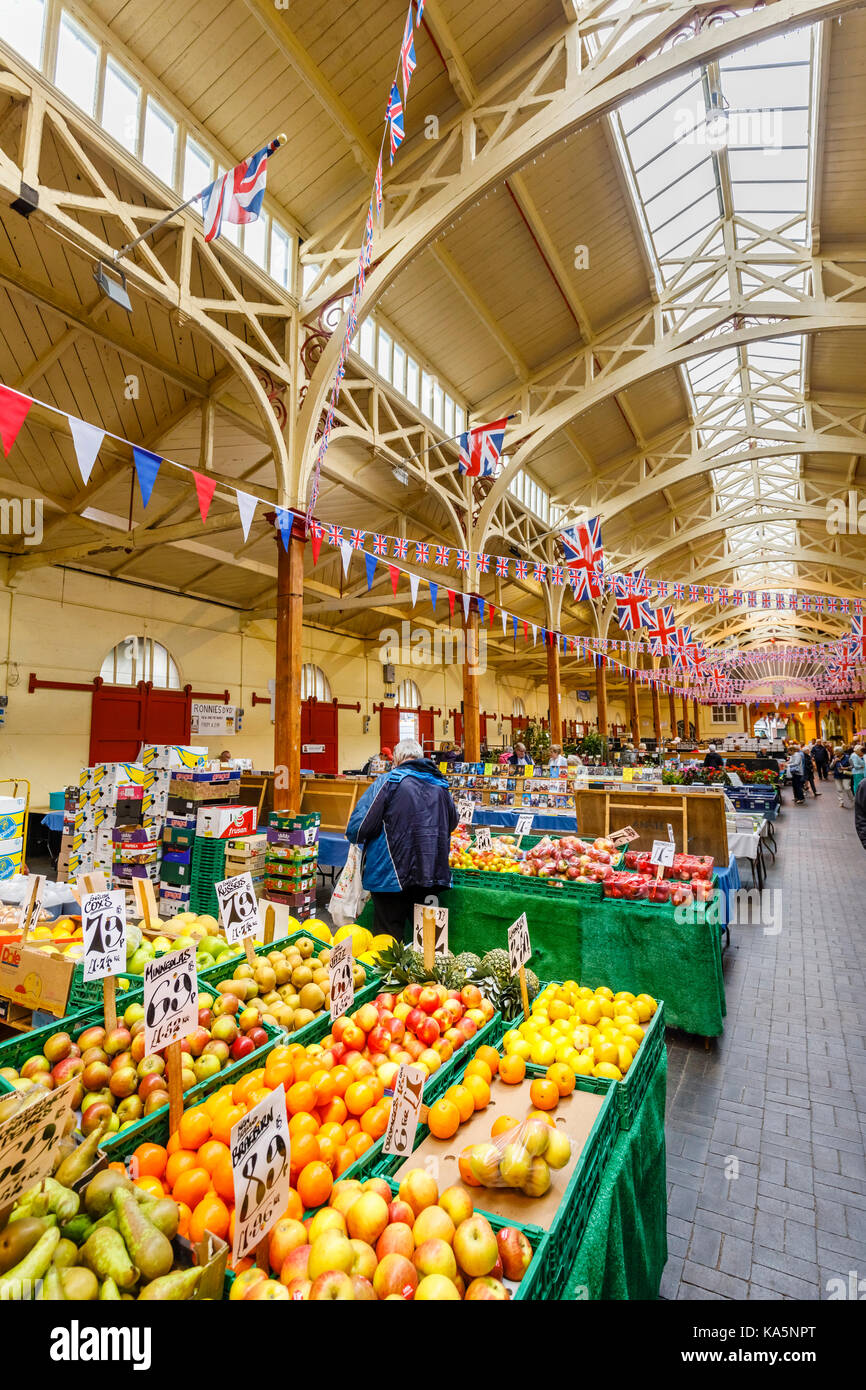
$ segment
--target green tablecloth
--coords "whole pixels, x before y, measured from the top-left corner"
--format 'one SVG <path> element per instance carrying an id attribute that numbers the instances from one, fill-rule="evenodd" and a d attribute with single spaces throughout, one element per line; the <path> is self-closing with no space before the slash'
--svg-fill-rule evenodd
<path id="1" fill-rule="evenodd" d="M 583 985 L 649 993 L 665 1000 L 666 1024 L 700 1036 L 720 1036 L 726 1010 L 719 927 L 716 922 L 677 923 L 672 906 L 607 899 L 578 904 L 560 895 L 472 886 L 453 888 L 440 894 L 441 905 L 449 907 L 449 948 L 455 953 L 466 950 L 481 954 L 495 946 L 507 947 L 507 927 L 525 910 L 533 949 L 532 968 L 541 980 L 571 978 Z"/>
<path id="2" fill-rule="evenodd" d="M 667 1058 L 664 1049 L 632 1129 L 621 1133 L 604 1172 L 568 1283 L 558 1296 L 563 1300 L 587 1299 L 656 1299 L 667 1255 L 666 1224 L 666 1161 L 664 1128 Z"/>

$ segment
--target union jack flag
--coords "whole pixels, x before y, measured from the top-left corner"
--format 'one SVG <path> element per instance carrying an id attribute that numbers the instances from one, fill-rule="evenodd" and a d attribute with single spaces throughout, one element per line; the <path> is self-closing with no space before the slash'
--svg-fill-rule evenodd
<path id="1" fill-rule="evenodd" d="M 416 56 L 414 42 L 411 2 L 406 18 L 400 53 L 400 59 L 403 81 L 404 101 L 407 101 L 409 83 L 416 66 Z"/>
<path id="2" fill-rule="evenodd" d="M 515 574 L 517 579 L 525 580 L 527 578 L 528 566 L 528 562 L 521 560 L 515 560 Z"/>
<path id="3" fill-rule="evenodd" d="M 654 621 L 649 624 L 648 635 L 655 655 L 665 655 L 668 651 L 668 643 L 676 628 L 672 606 L 665 606 L 654 611 Z"/>
<path id="4" fill-rule="evenodd" d="M 464 432 L 459 437 L 459 472 L 467 476 L 493 476 L 500 461 L 507 419 L 507 417 Z"/>
<path id="5" fill-rule="evenodd" d="M 634 597 L 645 599 L 649 597 L 645 573 L 642 569 L 615 576 L 614 583 L 614 592 L 617 597 Z"/>
<path id="6" fill-rule="evenodd" d="M 827 670 L 837 683 L 841 683 L 848 680 L 852 676 L 853 665 L 849 651 L 844 651 L 837 657 L 831 657 L 827 662 Z"/>
<path id="7" fill-rule="evenodd" d="M 425 0 L 416 0 L 416 28 L 421 26 Z"/>
<path id="8" fill-rule="evenodd" d="M 395 538 L 393 544 L 393 558 L 403 559 L 407 559 L 408 544 L 408 540 Z"/>
<path id="9" fill-rule="evenodd" d="M 364 549 L 366 532 L 354 528 L 351 533 L 351 544 L 352 548 L 357 550 Z"/>
<path id="10" fill-rule="evenodd" d="M 396 80 L 391 89 L 386 116 L 389 126 L 390 150 L 390 163 L 393 164 L 395 155 L 405 137 L 403 118 L 403 108 Z"/>
<path id="11" fill-rule="evenodd" d="M 617 621 L 622 631 L 651 626 L 653 619 L 652 610 L 644 591 L 622 593 L 616 596 L 617 616 Z M 633 575 L 626 578 L 632 579 Z"/>
<path id="12" fill-rule="evenodd" d="M 575 599 L 580 602 L 599 597 L 602 590 L 602 579 L 604 560 L 600 517 L 593 517 L 560 534 L 565 553 L 566 563 L 570 570 Z"/>
<path id="13" fill-rule="evenodd" d="M 540 583 L 544 583 L 546 579 L 547 575 L 546 567 L 543 564 L 536 562 L 533 567 L 533 579 Z"/>
<path id="14" fill-rule="evenodd" d="M 683 601 L 685 597 L 685 586 L 681 583 L 674 583 L 673 588 L 673 596 L 676 601 Z"/>
<path id="15" fill-rule="evenodd" d="M 496 557 L 496 575 L 499 577 L 508 577 L 509 571 L 509 562 L 507 557 L 501 556 Z"/>
<path id="16" fill-rule="evenodd" d="M 563 568 L 560 566 L 553 566 L 551 569 L 551 580 L 554 585 L 561 586 L 563 582 Z"/>
<path id="17" fill-rule="evenodd" d="M 483 553 L 479 553 L 476 558 L 476 567 L 477 573 L 489 573 L 489 555 Z"/>
<path id="18" fill-rule="evenodd" d="M 374 193 L 377 217 L 381 216 L 383 197 L 383 173 L 382 156 L 380 152 L 378 160 L 374 184 Z"/>
<path id="19" fill-rule="evenodd" d="M 771 608 L 771 595 L 767 592 L 762 592 L 762 608 L 767 609 Z"/>
<path id="20" fill-rule="evenodd" d="M 373 545 L 375 555 L 380 556 L 387 556 L 388 552 L 388 539 L 385 535 L 376 534 L 374 538 Z"/>
<path id="21" fill-rule="evenodd" d="M 196 197 L 201 200 L 205 242 L 209 242 L 221 235 L 224 222 L 237 225 L 246 224 L 256 220 L 260 213 L 266 186 L 268 157 L 279 145 L 279 141 L 273 141 L 209 185 Z"/>
<path id="22" fill-rule="evenodd" d="M 468 571 L 469 567 L 469 552 L 466 550 L 458 549 L 457 554 L 457 563 L 458 571 Z"/>
<path id="23" fill-rule="evenodd" d="M 372 263 L 372 248 L 374 228 L 373 215 L 373 204 L 371 200 L 368 210 L 365 226 L 365 230 L 364 241 L 362 251 L 362 261 L 365 268 L 369 268 Z"/>
<path id="24" fill-rule="evenodd" d="M 668 641 L 668 650 L 675 668 L 682 669 L 686 668 L 688 664 L 688 654 L 689 648 L 692 643 L 691 627 L 687 625 L 682 628 L 676 629 Z"/>
<path id="25" fill-rule="evenodd" d="M 734 590 L 731 596 L 731 604 L 734 606 L 742 606 L 743 596 L 742 591 Z"/>
<path id="26" fill-rule="evenodd" d="M 718 601 L 721 606 L 726 606 L 729 598 L 729 590 L 725 587 L 720 587 L 717 592 L 718 597 Z"/>
<path id="27" fill-rule="evenodd" d="M 784 595 L 780 592 L 776 594 L 776 606 L 777 610 L 784 609 L 785 605 L 785 600 Z"/>
<path id="28" fill-rule="evenodd" d="M 429 564 L 430 550 L 429 543 L 423 542 L 416 542 L 415 547 L 415 563 L 426 565 Z"/>
<path id="29" fill-rule="evenodd" d="M 435 564 L 438 566 L 447 567 L 450 560 L 450 548 L 441 545 L 436 547 L 435 556 Z"/>
<path id="30" fill-rule="evenodd" d="M 704 601 L 708 603 L 713 603 L 715 594 L 714 587 L 705 585 L 703 588 L 703 593 Z"/>
<path id="31" fill-rule="evenodd" d="M 852 619 L 852 630 L 849 645 L 850 654 L 857 663 L 866 661 L 866 632 L 864 632 L 864 621 L 863 616 L 854 615 Z"/>
<path id="32" fill-rule="evenodd" d="M 753 591 L 748 591 L 746 595 L 747 601 L 749 607 L 756 607 L 756 593 Z"/>
<path id="33" fill-rule="evenodd" d="M 337 546 L 341 544 L 344 538 L 343 530 L 343 526 L 328 525 L 326 532 L 326 538 L 328 543 L 333 546 Z"/>
<path id="34" fill-rule="evenodd" d="M 324 534 L 324 526 L 317 519 L 310 522 L 310 529 L 313 536 L 318 540 L 322 538 Z"/>
<path id="35" fill-rule="evenodd" d="M 839 600 L 839 611 L 843 614 L 848 614 L 850 610 L 850 601 L 846 597 Z"/>
<path id="36" fill-rule="evenodd" d="M 669 585 L 667 581 L 656 581 L 655 587 L 659 598 L 664 598 L 668 596 L 669 590 Z"/>
<path id="37" fill-rule="evenodd" d="M 687 659 L 689 667 L 693 670 L 700 676 L 704 664 L 707 658 L 701 643 L 693 642 L 687 647 Z"/>

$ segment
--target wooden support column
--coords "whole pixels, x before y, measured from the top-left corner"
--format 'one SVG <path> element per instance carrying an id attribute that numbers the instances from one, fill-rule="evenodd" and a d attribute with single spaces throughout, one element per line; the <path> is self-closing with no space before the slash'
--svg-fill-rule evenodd
<path id="1" fill-rule="evenodd" d="M 689 738 L 689 722 L 688 699 L 686 695 L 682 695 L 682 703 L 683 739 L 686 740 Z"/>
<path id="2" fill-rule="evenodd" d="M 653 680 L 651 683 L 651 692 L 653 719 L 654 732 L 657 745 L 657 749 L 661 750 L 662 740 L 662 730 L 659 689 L 657 681 Z M 648 669 L 653 671 L 654 667 L 653 659 L 650 655 L 647 659 L 648 663 Z"/>
<path id="3" fill-rule="evenodd" d="M 677 722 L 675 696 L 672 686 L 669 686 L 668 692 L 670 730 L 670 735 L 672 739 L 677 736 Z M 673 674 L 673 666 L 669 667 L 671 678 Z"/>
<path id="4" fill-rule="evenodd" d="M 695 733 L 695 740 L 699 742 L 700 735 L 699 703 L 697 699 L 693 699 L 693 714 Z"/>
<path id="5" fill-rule="evenodd" d="M 478 675 L 478 656 L 479 614 L 476 600 L 474 596 L 470 602 L 468 615 L 464 615 L 463 710 L 463 730 L 464 762 L 479 762 L 481 755 L 479 694 Z"/>
<path id="6" fill-rule="evenodd" d="M 816 733 L 816 738 L 821 739 L 821 721 L 820 702 L 816 700 L 814 703 L 814 709 Z"/>
<path id="7" fill-rule="evenodd" d="M 550 634 L 547 647 L 547 673 L 550 733 L 551 744 L 562 745 L 561 695 L 560 678 L 560 654 L 558 640 L 555 634 Z"/>
<path id="8" fill-rule="evenodd" d="M 637 685 L 635 676 L 630 674 L 627 678 L 628 692 L 628 715 L 631 732 L 632 741 L 636 748 L 640 741 L 640 730 L 638 706 Z"/>
<path id="9" fill-rule="evenodd" d="M 301 721 L 301 696 L 305 522 L 303 514 L 293 513 L 290 533 L 286 544 L 279 528 L 276 533 L 278 562 L 276 609 L 276 646 L 274 720 L 274 764 L 275 768 L 274 809 L 297 813 L 300 807 Z"/>
<path id="10" fill-rule="evenodd" d="M 608 735 L 607 695 L 606 678 L 606 667 L 600 664 L 596 668 L 597 726 L 602 738 L 606 740 Z"/>

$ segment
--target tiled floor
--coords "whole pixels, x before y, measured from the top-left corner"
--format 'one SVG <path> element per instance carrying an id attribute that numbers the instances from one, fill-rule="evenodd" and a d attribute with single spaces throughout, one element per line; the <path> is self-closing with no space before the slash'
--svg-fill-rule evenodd
<path id="1" fill-rule="evenodd" d="M 852 811 L 840 810 L 833 783 L 817 783 L 822 798 L 795 809 L 789 792 L 778 826 L 779 854 L 765 887 L 780 892 L 781 931 L 771 935 L 760 925 L 736 925 L 724 962 L 728 1012 L 724 1036 L 706 1050 L 702 1040 L 668 1034 L 667 1164 L 669 1257 L 660 1291 L 666 1299 L 825 1299 L 842 1288 L 827 1281 L 840 1280 L 866 1297 L 866 937 L 866 853 L 854 832 Z"/>

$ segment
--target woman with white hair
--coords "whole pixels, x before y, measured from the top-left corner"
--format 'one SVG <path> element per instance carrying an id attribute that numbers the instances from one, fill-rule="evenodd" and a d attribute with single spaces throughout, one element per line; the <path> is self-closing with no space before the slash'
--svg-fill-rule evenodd
<path id="1" fill-rule="evenodd" d="M 376 780 L 366 791 L 351 815 L 346 831 L 347 839 L 364 847 L 362 884 L 372 895 L 374 910 L 374 931 L 402 938 L 409 923 L 406 939 L 410 939 L 414 906 L 452 884 L 449 863 L 450 835 L 459 820 L 446 779 L 414 739 L 404 739 L 395 746 L 392 769 Z"/>

